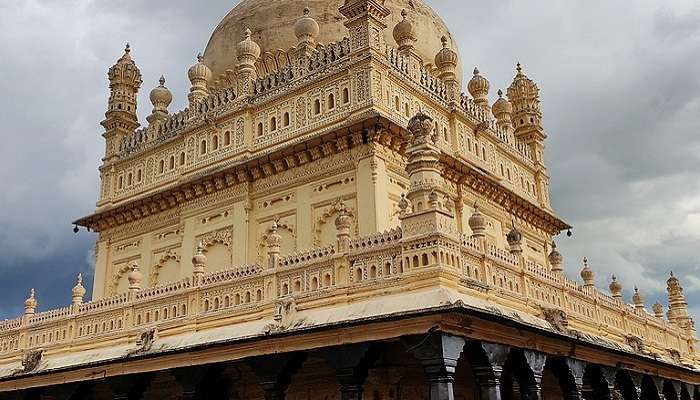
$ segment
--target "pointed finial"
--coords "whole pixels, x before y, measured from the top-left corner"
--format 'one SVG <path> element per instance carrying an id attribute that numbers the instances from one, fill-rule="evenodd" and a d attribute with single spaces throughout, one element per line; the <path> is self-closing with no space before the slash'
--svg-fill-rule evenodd
<path id="1" fill-rule="evenodd" d="M 518 75 L 521 75 L 522 73 L 523 68 L 522 67 L 521 63 L 518 62 L 516 65 L 516 70 Z"/>
<path id="2" fill-rule="evenodd" d="M 164 85 L 166 81 L 163 75 L 162 74 L 159 80 L 160 85 L 163 86 L 164 86 Z"/>
<path id="3" fill-rule="evenodd" d="M 588 261 L 587 257 L 584 257 L 583 260 L 584 266 L 588 267 L 586 266 L 588 266 Z"/>
<path id="4" fill-rule="evenodd" d="M 197 54 L 197 58 L 198 62 L 202 62 L 203 60 L 203 56 L 201 52 Z"/>
<path id="5" fill-rule="evenodd" d="M 125 53 L 130 53 L 130 44 L 127 42 L 125 46 Z"/>
<path id="6" fill-rule="evenodd" d="M 448 38 L 444 35 L 441 37 L 441 41 L 443 48 L 447 48 L 448 46 Z"/>
<path id="7" fill-rule="evenodd" d="M 310 8 L 309 7 L 305 7 L 303 11 L 303 15 L 305 16 L 309 16 L 311 12 Z"/>
<path id="8" fill-rule="evenodd" d="M 500 89 L 498 89 L 497 93 L 500 99 L 501 98 L 503 97 L 503 91 Z"/>
<path id="9" fill-rule="evenodd" d="M 32 288 L 30 290 L 30 298 L 33 299 L 35 298 L 35 290 L 36 289 Z M 128 47 L 128 44 L 127 45 Z"/>
<path id="10" fill-rule="evenodd" d="M 474 71 L 473 69 L 473 74 L 474 76 L 479 75 L 480 71 L 479 71 L 478 67 L 475 66 Z"/>
<path id="11" fill-rule="evenodd" d="M 406 19 L 408 15 L 408 14 L 406 10 L 407 9 L 402 9 L 401 14 L 401 15 L 404 21 L 405 19 L 406 21 Z"/>
<path id="12" fill-rule="evenodd" d="M 77 285 L 81 285 L 83 281 L 83 278 L 82 273 L 78 273 L 76 283 Z"/>
<path id="13" fill-rule="evenodd" d="M 245 37 L 246 39 L 250 39 L 252 35 L 252 32 L 250 28 L 246 28 L 245 33 L 244 31 Z M 308 9 L 309 8 L 305 9 L 305 15 L 307 15 L 306 12 Z"/>

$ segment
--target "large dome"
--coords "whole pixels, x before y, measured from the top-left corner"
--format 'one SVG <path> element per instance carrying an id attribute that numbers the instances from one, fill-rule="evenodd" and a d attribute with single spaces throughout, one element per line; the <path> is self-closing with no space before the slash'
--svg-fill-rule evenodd
<path id="1" fill-rule="evenodd" d="M 234 69 L 237 63 L 236 46 L 244 37 L 245 28 L 250 28 L 253 32 L 252 38 L 260 45 L 262 52 L 274 52 L 280 49 L 286 50 L 298 44 L 294 31 L 294 23 L 303 16 L 304 7 L 311 8 L 311 16 L 320 24 L 320 33 L 316 41 L 323 44 L 340 40 L 348 34 L 344 24 L 345 19 L 338 10 L 345 0 L 243 0 L 222 20 L 213 33 L 206 48 L 204 59 L 212 71 L 215 79 L 229 69 Z M 386 40 L 396 47 L 392 34 L 393 27 L 402 20 L 401 11 L 405 8 L 408 12 L 408 18 L 415 24 L 418 40 L 415 47 L 426 64 L 433 64 L 435 55 L 442 49 L 441 36 L 446 36 L 452 48 L 457 52 L 458 46 L 442 19 L 422 0 L 386 0 L 384 5 L 392 11 L 387 20 L 388 27 L 385 31 Z M 457 73 L 458 79 L 462 80 L 462 64 L 458 62 Z"/>

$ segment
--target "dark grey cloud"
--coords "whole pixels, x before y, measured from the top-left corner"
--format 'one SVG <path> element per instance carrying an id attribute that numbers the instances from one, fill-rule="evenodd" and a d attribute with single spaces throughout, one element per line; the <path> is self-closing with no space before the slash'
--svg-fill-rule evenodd
<path id="1" fill-rule="evenodd" d="M 700 240 L 700 7 L 693 0 L 662 2 L 639 0 L 632 7 L 628 1 L 494 1 L 434 0 L 430 2 L 443 17 L 460 44 L 465 71 L 476 65 L 491 80 L 492 94 L 510 84 L 518 60 L 541 88 L 546 128 L 549 134 L 547 155 L 555 210 L 576 227 L 573 239 L 560 238 L 568 274 L 577 278 L 582 256 L 589 256 L 600 286 L 606 286 L 612 273 L 618 274 L 628 297 L 637 283 L 650 302 L 664 297 L 665 276 L 672 268 L 681 278 L 697 314 L 700 310 L 700 259 L 695 248 Z M 70 220 L 92 211 L 97 195 L 97 170 L 103 150 L 100 124 L 108 94 L 106 70 L 120 56 L 125 42 L 129 41 L 145 79 L 139 99 L 141 119 L 151 110 L 147 95 L 162 73 L 175 97 L 171 110 L 185 107 L 188 85 L 186 73 L 218 22 L 237 2 L 229 0 L 190 1 L 170 0 L 108 2 L 92 0 L 8 0 L 0 3 L 0 51 L 4 56 L 0 66 L 0 117 L 1 121 L 0 180 L 5 183 L 0 200 L 0 317 L 18 314 L 29 287 L 36 286 L 43 308 L 67 304 L 75 273 L 91 273 L 90 257 L 94 238 L 84 232 L 76 238 L 70 230 Z"/>

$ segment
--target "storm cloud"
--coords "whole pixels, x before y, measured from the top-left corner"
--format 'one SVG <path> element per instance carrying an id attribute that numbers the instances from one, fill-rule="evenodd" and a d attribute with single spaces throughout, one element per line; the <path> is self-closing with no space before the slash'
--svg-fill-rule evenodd
<path id="1" fill-rule="evenodd" d="M 665 280 L 671 269 L 680 277 L 696 315 L 700 315 L 700 140 L 700 6 L 694 1 L 626 1 L 514 1 L 428 0 L 447 23 L 458 41 L 466 72 L 476 65 L 491 82 L 492 99 L 498 87 L 505 89 L 512 80 L 515 62 L 523 63 L 526 73 L 540 85 L 545 124 L 548 134 L 546 158 L 551 178 L 552 203 L 558 214 L 575 227 L 573 238 L 558 238 L 568 275 L 578 278 L 582 257 L 589 257 L 600 287 L 606 287 L 612 273 L 618 275 L 628 300 L 636 284 L 650 303 L 665 296 Z M 131 42 L 132 54 L 145 76 L 139 99 L 141 121 L 151 110 L 147 95 L 162 73 L 175 97 L 170 110 L 183 109 L 189 84 L 185 72 L 205 45 L 216 24 L 237 2 L 220 0 L 201 2 L 166 0 L 108 2 L 92 0 L 6 0 L 0 3 L 0 138 L 0 182 L 0 317 L 18 316 L 30 287 L 36 288 L 41 310 L 68 304 L 75 274 L 83 272 L 91 282 L 94 236 L 84 232 L 75 237 L 69 221 L 93 211 L 98 185 L 98 166 L 104 150 L 100 124 L 108 95 L 107 69 L 121 55 L 125 42 Z"/>

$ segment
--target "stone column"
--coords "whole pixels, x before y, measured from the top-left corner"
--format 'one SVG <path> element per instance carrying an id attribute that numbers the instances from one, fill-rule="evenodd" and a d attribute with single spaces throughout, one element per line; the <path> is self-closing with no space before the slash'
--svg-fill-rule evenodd
<path id="1" fill-rule="evenodd" d="M 430 395 L 429 400 L 454 400 L 453 382 L 457 363 L 465 344 L 465 339 L 441 332 L 430 332 L 424 337 L 414 337 L 407 340 L 412 346 L 408 349 L 422 364 L 430 386 Z"/>
<path id="2" fill-rule="evenodd" d="M 468 344 L 468 350 L 470 353 L 475 352 L 482 353 L 486 356 L 480 363 L 477 361 L 472 363 L 472 368 L 474 372 L 481 396 L 481 400 L 501 400 L 501 378 L 504 365 L 510 352 L 510 347 L 504 345 L 482 342 L 475 344 Z"/>
<path id="3" fill-rule="evenodd" d="M 523 400 L 541 400 L 541 384 L 544 368 L 546 361 L 546 355 L 537 351 L 531 350 L 524 350 L 524 356 L 532 374 L 532 380 L 529 382 L 527 387 L 522 388 L 522 396 Z"/>
<path id="4" fill-rule="evenodd" d="M 637 373 L 631 372 L 629 372 L 630 377 L 636 396 L 636 400 L 641 400 L 642 398 L 642 385 L 643 375 Z"/>
<path id="5" fill-rule="evenodd" d="M 601 400 L 612 400 L 613 396 L 616 389 L 616 381 L 617 369 L 612 367 L 600 367 L 601 376 L 604 384 L 607 388 L 607 393 L 601 393 Z"/>
<path id="6" fill-rule="evenodd" d="M 567 400 L 582 400 L 583 377 L 585 372 L 586 363 L 582 361 L 570 358 L 566 358 L 565 363 L 568 367 L 570 373 L 573 380 L 573 386 L 568 388 L 567 392 L 564 392 L 564 395 Z"/>
<path id="7" fill-rule="evenodd" d="M 299 369 L 306 358 L 306 353 L 286 353 L 267 356 L 262 356 L 256 357 L 248 361 L 249 364 L 258 378 L 261 386 L 264 391 L 266 400 L 284 400 L 292 377 Z"/>
<path id="8" fill-rule="evenodd" d="M 378 349 L 372 349 L 370 352 L 370 344 L 366 343 L 348 345 L 321 350 L 320 355 L 330 363 L 335 369 L 337 378 L 340 385 L 341 396 L 341 400 L 362 400 L 364 386 L 367 376 L 369 368 L 378 355 Z"/>

